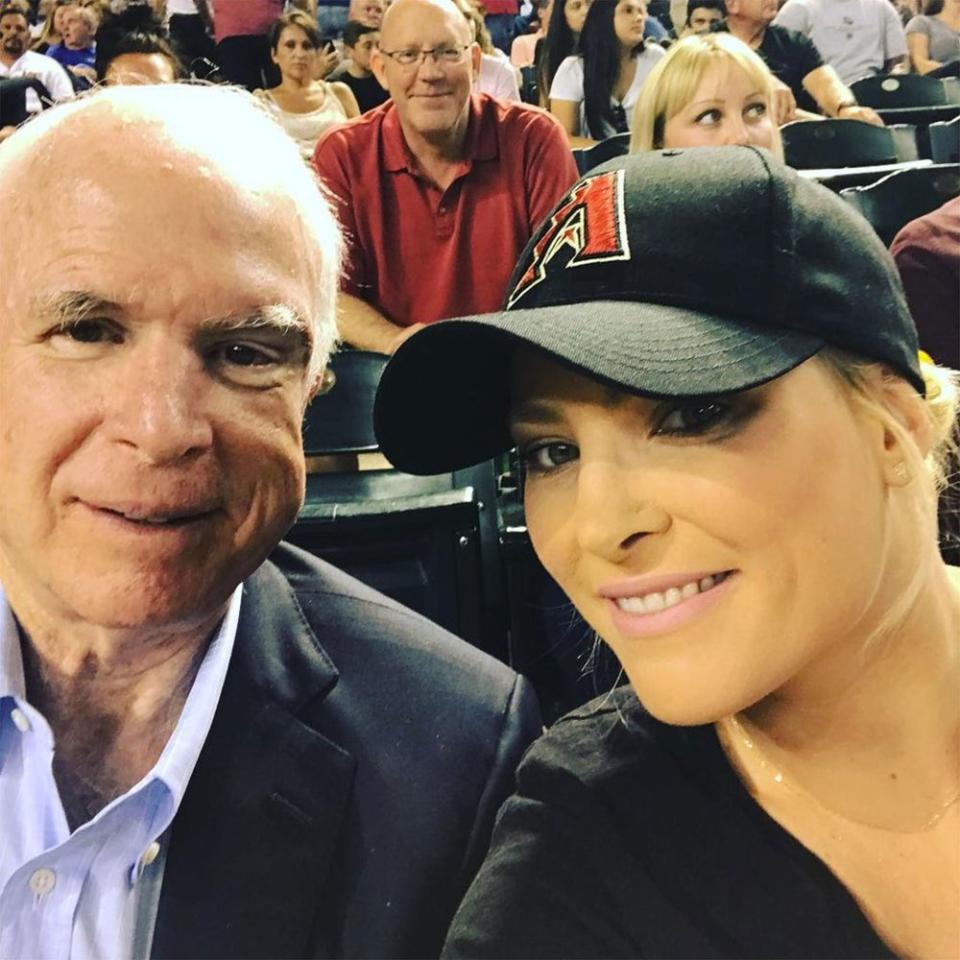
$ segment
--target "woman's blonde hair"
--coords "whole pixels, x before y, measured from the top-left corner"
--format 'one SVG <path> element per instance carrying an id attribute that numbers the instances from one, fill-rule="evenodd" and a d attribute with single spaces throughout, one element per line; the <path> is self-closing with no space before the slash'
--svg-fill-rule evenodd
<path id="1" fill-rule="evenodd" d="M 643 152 L 662 148 L 666 123 L 691 102 L 706 72 L 716 64 L 736 65 L 768 99 L 768 106 L 772 101 L 775 79 L 762 59 L 744 43 L 728 33 L 719 32 L 687 37 L 675 44 L 653 69 L 644 84 L 634 110 L 631 128 L 630 152 Z M 774 123 L 773 152 L 782 159 L 782 146 L 778 129 Z"/>

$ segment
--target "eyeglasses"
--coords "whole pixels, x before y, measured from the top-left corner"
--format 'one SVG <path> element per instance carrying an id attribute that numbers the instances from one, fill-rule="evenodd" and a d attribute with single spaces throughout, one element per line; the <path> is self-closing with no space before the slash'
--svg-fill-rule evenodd
<path id="1" fill-rule="evenodd" d="M 409 68 L 422 63 L 429 57 L 433 59 L 434 63 L 442 65 L 455 65 L 463 62 L 466 50 L 472 45 L 464 46 L 446 46 L 429 49 L 405 49 L 393 51 L 380 50 L 382 54 L 389 57 L 402 67 Z"/>

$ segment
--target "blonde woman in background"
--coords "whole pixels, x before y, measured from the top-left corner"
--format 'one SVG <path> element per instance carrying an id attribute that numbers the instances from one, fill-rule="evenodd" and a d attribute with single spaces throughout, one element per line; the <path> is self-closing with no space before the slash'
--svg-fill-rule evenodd
<path id="1" fill-rule="evenodd" d="M 670 147 L 720 146 L 735 144 L 750 144 L 767 149 L 782 159 L 783 153 L 779 131 L 772 117 L 771 108 L 775 79 L 759 56 L 739 40 L 726 33 L 689 36 L 675 44 L 654 68 L 642 90 L 633 115 L 630 152 L 640 152 Z"/>

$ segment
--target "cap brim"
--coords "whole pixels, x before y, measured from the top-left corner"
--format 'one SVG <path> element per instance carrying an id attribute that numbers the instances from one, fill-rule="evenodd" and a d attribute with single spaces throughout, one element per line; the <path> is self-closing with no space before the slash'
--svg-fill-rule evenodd
<path id="1" fill-rule="evenodd" d="M 440 321 L 415 334 L 401 346 L 384 370 L 375 402 L 374 426 L 382 452 L 396 468 L 415 474 L 434 474 L 471 466 L 505 451 L 513 445 L 507 428 L 514 353 L 519 346 L 532 347 L 584 374 L 636 394 L 652 396 L 701 396 L 732 392 L 755 386 L 784 374 L 823 348 L 823 339 L 789 329 L 769 327 L 666 305 L 629 301 L 594 301 Z"/>

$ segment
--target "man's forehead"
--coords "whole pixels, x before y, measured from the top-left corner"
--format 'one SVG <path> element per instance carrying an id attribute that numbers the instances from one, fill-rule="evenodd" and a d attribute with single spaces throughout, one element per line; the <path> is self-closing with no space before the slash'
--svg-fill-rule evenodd
<path id="1" fill-rule="evenodd" d="M 396 0 L 385 15 L 381 28 L 381 45 L 391 45 L 397 42 L 416 41 L 425 36 L 432 37 L 440 31 L 450 35 L 451 39 L 469 40 L 470 30 L 464 16 L 451 0 Z"/>
<path id="2" fill-rule="evenodd" d="M 148 178 L 143 183 L 155 188 L 164 184 L 195 181 L 206 190 L 220 186 L 231 186 L 241 192 L 262 193 L 282 192 L 280 178 L 270 165 L 255 163 L 256 150 L 250 149 L 238 157 L 239 152 L 218 149 L 216 144 L 193 135 L 196 131 L 162 117 L 138 110 L 133 103 L 117 108 L 111 102 L 102 102 L 71 114 L 64 110 L 62 122 L 51 123 L 36 137 L 12 138 L 0 156 L 0 184 L 9 171 L 16 180 L 15 168 L 26 166 L 32 191 L 37 192 L 42 185 L 62 188 L 65 179 L 83 180 L 86 184 L 100 180 L 120 187 L 125 177 Z M 17 152 L 29 163 L 18 163 Z"/>

